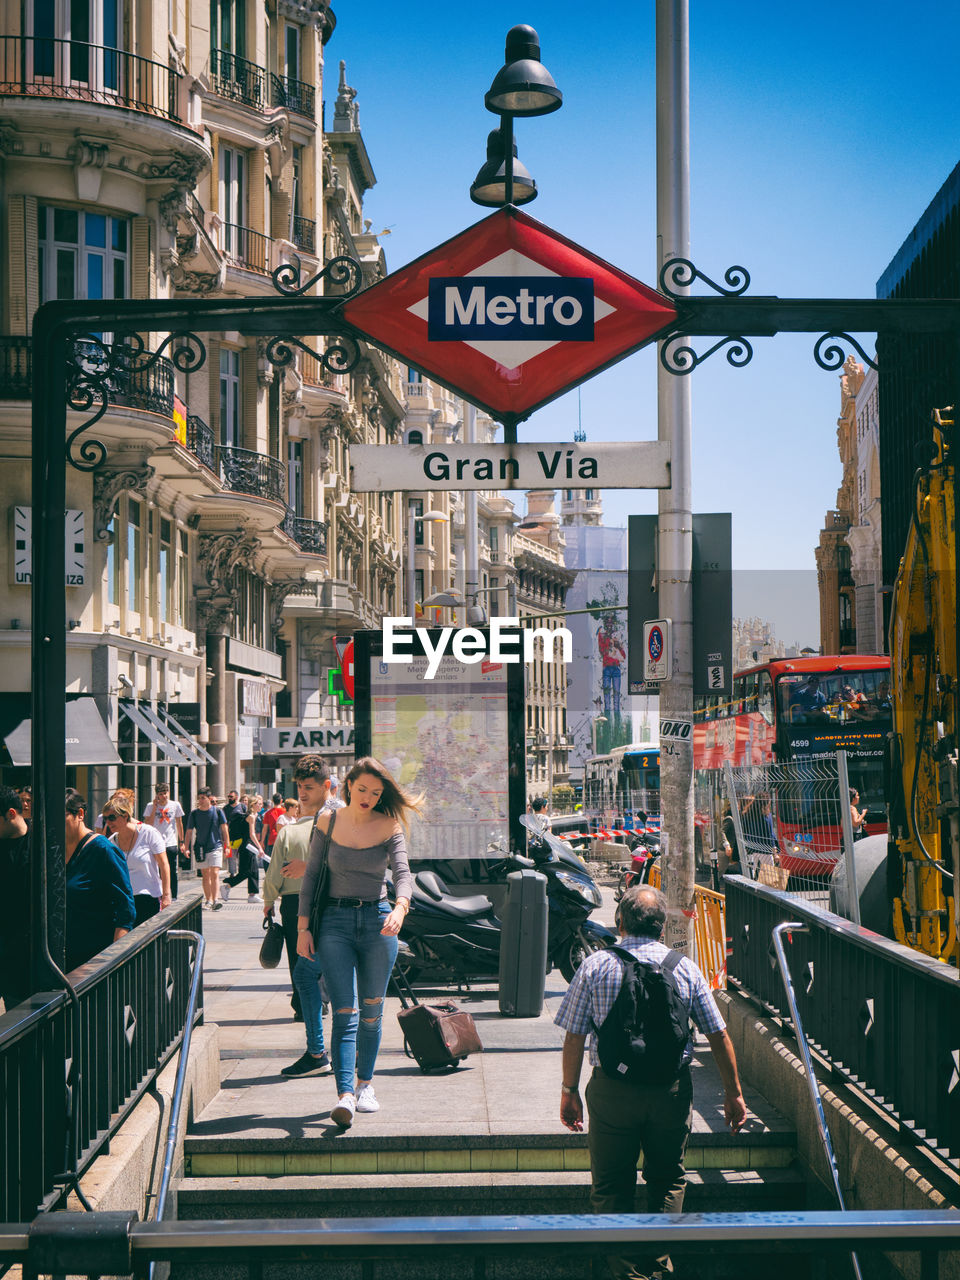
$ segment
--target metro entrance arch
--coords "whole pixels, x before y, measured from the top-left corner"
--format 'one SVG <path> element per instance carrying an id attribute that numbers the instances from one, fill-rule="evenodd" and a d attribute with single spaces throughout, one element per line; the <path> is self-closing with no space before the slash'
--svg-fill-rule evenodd
<path id="1" fill-rule="evenodd" d="M 846 344 L 872 364 L 850 333 L 960 335 L 960 300 L 787 299 L 748 296 L 749 275 L 742 267 L 729 268 L 720 286 L 684 259 L 665 264 L 658 292 L 640 284 L 509 206 L 448 243 L 477 264 L 471 243 L 500 235 L 498 278 L 530 279 L 532 252 L 540 253 L 539 270 L 551 274 L 555 295 L 568 296 L 562 272 L 593 270 L 594 340 L 534 334 L 492 345 L 470 336 L 431 338 L 427 318 L 412 350 L 396 322 L 410 326 L 410 312 L 429 299 L 432 278 L 451 279 L 449 265 L 439 251 L 361 293 L 360 264 L 340 257 L 304 284 L 295 265 L 282 266 L 274 274 L 277 298 L 50 302 L 39 309 L 34 320 L 33 423 L 34 588 L 32 603 L 32 727 L 35 768 L 31 855 L 32 989 L 60 979 L 64 958 L 63 755 L 48 748 L 64 740 L 67 604 L 59 587 L 65 571 L 61 513 L 66 504 L 65 465 L 90 472 L 105 464 L 107 447 L 87 434 L 105 414 L 117 376 L 146 370 L 165 352 L 181 373 L 200 369 L 207 353 L 199 332 L 233 332 L 266 338 L 266 360 L 283 369 L 299 350 L 311 354 L 331 373 L 348 373 L 360 358 L 360 341 L 382 345 L 468 400 L 479 394 L 505 429 L 506 444 L 515 443 L 517 424 L 542 404 L 609 364 L 656 341 L 664 369 L 682 377 L 721 349 L 732 366 L 741 367 L 753 357 L 752 339 L 789 331 L 816 333 L 814 360 L 827 371 L 841 368 Z M 482 365 L 471 359 L 469 375 L 461 381 L 457 373 L 465 348 L 493 369 L 502 357 L 522 391 L 515 403 L 499 388 L 484 393 Z M 612 331 L 602 328 L 619 304 L 623 309 L 613 342 L 597 342 Z M 139 334 L 152 331 L 171 335 L 150 354 Z M 545 343 L 567 353 L 563 364 L 544 366 Z M 713 296 L 692 296 L 678 292 L 701 280 L 713 289 Z M 297 334 L 318 335 L 328 339 L 324 351 L 313 351 Z M 67 408 L 90 415 L 68 435 Z M 690 342 L 699 336 L 714 339 L 699 355 Z M 469 262 L 456 260 L 453 270 L 470 274 Z M 415 267 L 417 297 L 407 301 Z M 317 285 L 332 290 L 322 297 L 308 294 Z M 535 356 L 517 347 L 541 345 Z M 516 371 L 528 362 L 532 367 L 526 377 Z M 113 333 L 112 343 L 91 335 Z"/>

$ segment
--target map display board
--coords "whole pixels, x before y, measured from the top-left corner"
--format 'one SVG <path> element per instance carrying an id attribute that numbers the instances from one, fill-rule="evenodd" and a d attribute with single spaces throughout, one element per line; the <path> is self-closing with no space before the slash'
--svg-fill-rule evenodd
<path id="1" fill-rule="evenodd" d="M 446 653 L 432 679 L 426 678 L 427 658 L 414 630 L 413 654 L 407 662 L 383 662 L 381 632 L 358 632 L 355 639 L 356 715 L 356 753 L 374 755 L 409 792 L 424 794 L 424 819 L 412 821 L 408 846 L 412 861 L 488 858 L 492 847 L 522 848 L 524 844 L 519 818 L 525 807 L 522 665 L 482 660 L 469 665 Z M 432 628 L 427 634 L 434 640 L 440 632 Z"/>

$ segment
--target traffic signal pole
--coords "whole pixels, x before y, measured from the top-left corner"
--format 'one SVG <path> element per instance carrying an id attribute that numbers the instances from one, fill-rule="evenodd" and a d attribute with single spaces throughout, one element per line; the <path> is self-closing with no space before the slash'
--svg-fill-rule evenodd
<path id="1" fill-rule="evenodd" d="M 658 367 L 658 438 L 671 445 L 671 488 L 659 490 L 657 563 L 660 615 L 672 620 L 673 649 L 671 677 L 660 686 L 660 718 L 693 723 L 692 649 L 692 552 L 691 379 L 675 376 L 660 363 Z M 689 195 L 689 39 L 688 0 L 656 0 L 657 276 L 669 260 L 690 258 Z M 662 882 L 669 909 L 665 941 L 672 947 L 692 955 L 694 899 L 693 786 L 692 734 L 661 743 L 661 815 L 665 849 L 661 856 Z"/>

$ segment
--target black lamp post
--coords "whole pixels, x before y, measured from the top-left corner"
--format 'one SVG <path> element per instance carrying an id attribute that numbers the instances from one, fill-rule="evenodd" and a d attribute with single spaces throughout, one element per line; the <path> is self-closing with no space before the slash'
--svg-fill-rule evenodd
<path id="1" fill-rule="evenodd" d="M 562 94 L 540 59 L 539 37 L 532 27 L 518 24 L 508 32 L 505 45 L 505 61 L 484 98 L 486 108 L 501 117 L 498 141 L 492 132 L 488 140 L 488 159 L 471 188 L 471 200 L 484 205 L 506 205 L 526 203 L 536 197 L 536 186 L 526 169 L 515 163 L 516 150 L 513 134 L 513 118 L 548 114 L 562 106 Z M 499 181 L 502 167 L 502 198 L 498 198 L 501 189 Z M 502 157 L 502 165 L 496 163 L 497 156 Z"/>

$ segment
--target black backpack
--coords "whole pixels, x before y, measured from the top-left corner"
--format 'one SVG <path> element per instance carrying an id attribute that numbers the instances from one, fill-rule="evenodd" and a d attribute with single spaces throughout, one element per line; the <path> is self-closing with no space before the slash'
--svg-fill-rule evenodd
<path id="1" fill-rule="evenodd" d="M 689 1038 L 689 1014 L 677 988 L 674 971 L 684 956 L 672 949 L 659 964 L 643 963 L 624 948 L 613 946 L 607 949 L 625 962 L 621 986 L 613 1006 L 597 1035 L 597 1048 L 601 1068 L 606 1075 L 640 1085 L 659 1086 L 673 1084 L 679 1078 L 683 1054 Z"/>

